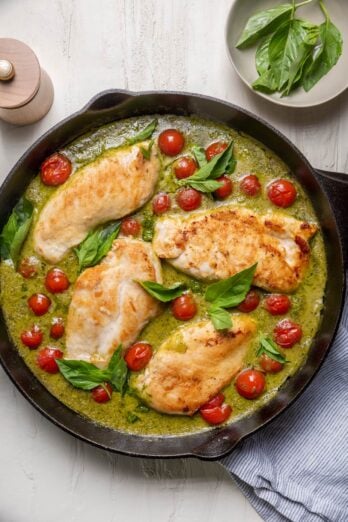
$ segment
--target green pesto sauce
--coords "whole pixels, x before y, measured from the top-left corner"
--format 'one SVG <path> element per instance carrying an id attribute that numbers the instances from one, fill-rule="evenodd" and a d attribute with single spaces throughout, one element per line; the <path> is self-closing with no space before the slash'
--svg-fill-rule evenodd
<path id="1" fill-rule="evenodd" d="M 34 374 L 52 394 L 72 409 L 98 423 L 117 429 L 133 433 L 152 434 L 180 434 L 208 429 L 198 413 L 192 417 L 164 415 L 143 407 L 140 400 L 134 395 L 126 394 L 123 398 L 115 391 L 107 404 L 97 404 L 91 398 L 90 393 L 73 388 L 60 374 L 52 375 L 41 371 L 36 364 L 36 353 L 23 346 L 20 340 L 20 332 L 34 324 L 39 324 L 44 333 L 43 346 L 48 345 L 64 350 L 64 338 L 56 342 L 49 338 L 49 329 L 53 317 L 66 318 L 73 288 L 73 283 L 66 293 L 51 296 L 52 304 L 50 311 L 44 317 L 34 317 L 27 305 L 27 299 L 35 292 L 45 291 L 44 278 L 50 265 L 42 260 L 38 276 L 28 280 L 22 279 L 8 260 L 0 264 L 1 302 L 10 335 L 23 358 Z M 296 185 L 298 196 L 296 202 L 282 213 L 304 220 L 317 221 L 313 208 L 302 188 L 293 180 L 288 168 L 280 159 L 258 142 L 227 127 L 195 118 L 171 116 L 158 116 L 159 123 L 155 136 L 165 128 L 172 127 L 180 129 L 186 136 L 186 153 L 194 143 L 204 147 L 216 140 L 235 140 L 234 154 L 237 160 L 237 167 L 231 178 L 236 181 L 251 171 L 258 176 L 263 187 L 262 195 L 251 199 L 239 192 L 239 184 L 235 183 L 233 195 L 224 204 L 235 203 L 261 211 L 267 211 L 271 206 L 265 194 L 265 187 L 272 179 L 280 177 L 291 179 Z M 303 334 L 302 341 L 289 350 L 284 350 L 288 362 L 280 373 L 266 376 L 267 386 L 266 392 L 257 400 L 249 401 L 239 396 L 232 382 L 224 391 L 227 401 L 233 406 L 233 414 L 229 422 L 249 414 L 274 396 L 279 388 L 304 362 L 313 337 L 319 327 L 326 279 L 326 262 L 322 235 L 318 232 L 311 243 L 312 252 L 310 265 L 304 280 L 292 297 L 292 308 L 288 316 L 302 324 Z M 74 175 L 78 175 L 79 168 L 111 149 L 123 145 L 127 137 L 132 136 L 146 125 L 154 117 L 138 117 L 109 124 L 76 140 L 61 151 L 71 159 L 74 167 Z M 172 316 L 167 306 L 163 313 L 148 324 L 140 335 L 140 339 L 148 341 L 156 349 L 174 329 L 183 324 Z M 206 308 L 203 297 L 205 285 L 178 272 L 167 264 L 162 262 L 165 285 L 180 281 L 185 282 L 194 292 L 199 305 L 199 313 L 193 320 L 206 316 Z M 251 314 L 259 323 L 259 334 L 250 348 L 244 366 L 257 365 L 256 351 L 259 336 L 272 334 L 273 327 L 281 318 L 269 315 L 261 305 Z M 34 223 L 46 201 L 56 189 L 43 186 L 37 176 L 26 190 L 26 195 L 35 205 Z M 172 171 L 173 159 L 162 158 L 163 171 L 156 190 L 162 190 L 174 194 L 177 187 Z M 76 280 L 78 266 L 75 254 L 71 252 L 58 264 L 68 275 L 72 283 Z M 151 222 L 157 218 L 152 215 L 151 202 L 134 214 L 142 221 Z M 22 249 L 22 257 L 35 256 L 32 239 L 33 227 Z M 209 196 L 204 196 L 202 208 L 209 208 L 220 205 Z M 174 204 L 172 211 L 182 213 Z"/>

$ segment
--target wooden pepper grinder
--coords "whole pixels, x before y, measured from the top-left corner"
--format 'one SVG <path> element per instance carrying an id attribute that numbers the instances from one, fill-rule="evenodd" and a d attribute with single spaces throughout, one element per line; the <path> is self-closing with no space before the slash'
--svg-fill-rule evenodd
<path id="1" fill-rule="evenodd" d="M 54 93 L 52 81 L 47 74 L 41 67 L 35 54 L 28 46 L 19 40 L 8 38 L 0 38 L 0 118 L 8 122 L 19 125 L 24 125 L 36 122 L 45 116 L 52 105 Z"/>

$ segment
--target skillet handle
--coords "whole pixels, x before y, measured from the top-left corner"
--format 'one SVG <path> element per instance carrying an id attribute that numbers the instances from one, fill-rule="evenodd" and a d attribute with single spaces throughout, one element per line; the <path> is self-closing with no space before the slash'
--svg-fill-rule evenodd
<path id="1" fill-rule="evenodd" d="M 342 242 L 345 264 L 347 267 L 348 259 L 348 175 L 346 174 L 320 170 L 321 169 L 314 169 L 320 182 L 328 196 L 336 217 Z"/>
<path id="2" fill-rule="evenodd" d="M 89 100 L 83 108 L 81 112 L 98 112 L 110 109 L 120 105 L 124 102 L 128 101 L 132 97 L 132 93 L 129 91 L 121 89 L 113 89 L 111 90 L 106 90 L 99 93 Z"/>

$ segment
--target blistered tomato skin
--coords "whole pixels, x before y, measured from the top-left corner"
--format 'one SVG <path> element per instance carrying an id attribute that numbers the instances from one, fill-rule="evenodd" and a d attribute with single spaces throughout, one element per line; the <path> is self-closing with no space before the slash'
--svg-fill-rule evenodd
<path id="1" fill-rule="evenodd" d="M 67 290 L 70 284 L 67 276 L 61 269 L 57 268 L 53 268 L 48 271 L 46 276 L 45 283 L 46 288 L 49 292 L 54 293 L 61 293 Z"/>
<path id="2" fill-rule="evenodd" d="M 301 340 L 302 336 L 302 329 L 299 324 L 294 322 L 290 319 L 284 319 L 278 323 L 274 329 L 273 333 L 274 335 L 274 341 L 280 346 L 287 349 L 292 347 Z"/>
<path id="3" fill-rule="evenodd" d="M 273 204 L 279 207 L 284 208 L 291 206 L 294 202 L 297 196 L 297 192 L 295 186 L 289 181 L 285 179 L 280 179 L 273 182 L 268 186 L 267 193 L 268 197 Z"/>
<path id="4" fill-rule="evenodd" d="M 244 300 L 245 301 L 242 301 L 238 307 L 238 310 L 244 313 L 248 313 L 254 311 L 258 306 L 260 302 L 260 297 L 258 293 L 254 290 L 250 290 L 247 294 Z"/>
<path id="5" fill-rule="evenodd" d="M 287 295 L 279 294 L 272 294 L 274 295 L 267 296 L 264 301 L 264 306 L 267 311 L 272 315 L 284 315 L 289 311 L 291 307 L 291 303 L 290 299 Z"/>
<path id="6" fill-rule="evenodd" d="M 262 372 L 252 369 L 246 369 L 241 372 L 238 376 L 235 383 L 236 388 L 239 394 L 246 399 L 251 400 L 258 398 L 263 392 L 265 388 L 265 378 Z"/>
<path id="7" fill-rule="evenodd" d="M 233 190 L 233 184 L 230 178 L 229 177 L 224 175 L 216 179 L 216 181 L 222 183 L 221 187 L 214 191 L 214 195 L 216 199 L 223 200 L 230 196 L 232 194 Z"/>
<path id="8" fill-rule="evenodd" d="M 207 161 L 209 161 L 215 156 L 221 153 L 226 149 L 228 145 L 227 143 L 222 141 L 218 141 L 211 144 L 206 148 L 205 153 Z"/>
<path id="9" fill-rule="evenodd" d="M 221 392 L 219 393 L 207 402 L 201 406 L 200 410 L 206 409 L 210 409 L 222 405 L 225 399 L 225 397 L 223 393 Z"/>
<path id="10" fill-rule="evenodd" d="M 65 331 L 65 328 L 64 323 L 62 318 L 54 318 L 52 322 L 50 330 L 50 337 L 56 340 L 60 339 L 64 335 Z"/>
<path id="11" fill-rule="evenodd" d="M 70 160 L 65 156 L 59 153 L 55 153 L 45 160 L 41 166 L 40 172 L 40 176 L 43 183 L 48 186 L 57 186 L 62 184 L 66 182 L 70 175 L 72 170 L 72 166 Z"/>
<path id="12" fill-rule="evenodd" d="M 173 316 L 177 319 L 182 321 L 186 321 L 192 319 L 196 315 L 197 311 L 197 307 L 196 303 L 192 294 L 188 293 L 176 298 L 172 302 L 171 308 Z"/>
<path id="13" fill-rule="evenodd" d="M 171 207 L 171 201 L 170 197 L 167 193 L 163 192 L 161 192 L 156 195 L 153 200 L 152 205 L 153 210 L 154 214 L 159 215 L 164 213 L 170 209 Z"/>
<path id="14" fill-rule="evenodd" d="M 22 275 L 23 278 L 28 279 L 29 279 L 35 276 L 38 272 L 38 268 L 40 263 L 39 260 L 32 256 L 31 257 L 27 257 L 22 259 L 20 263 L 18 268 L 18 272 Z"/>
<path id="15" fill-rule="evenodd" d="M 256 196 L 260 193 L 261 189 L 261 185 L 257 176 L 255 175 L 248 175 L 241 179 L 240 186 L 241 189 L 247 196 L 252 197 Z"/>
<path id="16" fill-rule="evenodd" d="M 192 188 L 184 188 L 179 190 L 177 194 L 176 199 L 177 203 L 182 210 L 187 211 L 191 211 L 199 208 L 202 202 L 202 197 L 201 193 L 196 190 Z"/>
<path id="17" fill-rule="evenodd" d="M 121 225 L 121 231 L 124 235 L 129 236 L 133 236 L 135 237 L 139 235 L 141 230 L 141 225 L 138 220 L 134 218 L 129 217 L 123 219 Z"/>
<path id="18" fill-rule="evenodd" d="M 194 174 L 194 173 L 197 169 L 197 164 L 194 159 L 189 156 L 185 156 L 180 158 L 176 161 L 174 168 L 174 173 L 177 179 L 184 179 Z"/>
<path id="19" fill-rule="evenodd" d="M 283 369 L 284 365 L 284 364 L 280 362 L 273 359 L 266 354 L 262 354 L 262 355 L 259 360 L 261 366 L 264 371 L 268 373 L 274 374 L 279 372 Z"/>
<path id="20" fill-rule="evenodd" d="M 33 294 L 28 300 L 28 305 L 29 307 L 36 316 L 41 316 L 47 313 L 49 309 L 51 304 L 51 300 L 45 294 L 37 293 L 38 294 Z"/>
<path id="21" fill-rule="evenodd" d="M 162 153 L 168 156 L 175 156 L 179 154 L 183 150 L 185 143 L 185 139 L 183 134 L 179 131 L 175 129 L 167 129 L 160 134 L 158 140 L 158 145 Z"/>
<path id="22" fill-rule="evenodd" d="M 63 359 L 63 352 L 57 349 L 46 347 L 39 351 L 37 358 L 37 362 L 39 367 L 48 373 L 53 374 L 58 373 L 59 369 L 55 359 Z"/>
<path id="23" fill-rule="evenodd" d="M 137 342 L 128 348 L 125 354 L 124 358 L 126 363 L 128 367 L 131 371 L 139 371 L 143 369 L 149 362 L 152 356 L 153 352 L 152 347 L 149 343 L 143 342 Z"/>
<path id="24" fill-rule="evenodd" d="M 34 326 L 30 329 L 22 332 L 21 337 L 21 339 L 22 343 L 30 349 L 36 349 L 42 342 L 43 338 L 43 334 L 39 326 L 37 325 L 32 325 Z"/>
<path id="25" fill-rule="evenodd" d="M 105 403 L 111 400 L 112 392 L 112 388 L 110 384 L 105 382 L 104 386 L 98 386 L 95 388 L 91 390 L 91 395 L 94 401 L 98 403 Z"/>
<path id="26" fill-rule="evenodd" d="M 225 403 L 219 406 L 217 406 L 207 409 L 200 409 L 200 414 L 203 419 L 208 423 L 212 425 L 217 425 L 222 423 L 226 421 L 230 416 L 232 412 L 231 406 Z"/>

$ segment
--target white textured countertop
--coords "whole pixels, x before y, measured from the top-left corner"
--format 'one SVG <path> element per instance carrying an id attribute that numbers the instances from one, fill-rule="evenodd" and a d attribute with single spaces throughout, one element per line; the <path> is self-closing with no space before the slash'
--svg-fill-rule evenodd
<path id="1" fill-rule="evenodd" d="M 226 55 L 224 41 L 224 26 L 231 0 L 50 0 L 0 0 L 1 36 L 18 38 L 31 46 L 52 78 L 56 90 L 54 106 L 44 120 L 29 127 L 17 128 L 0 122 L 0 181 L 4 179 L 8 171 L 30 144 L 53 124 L 81 107 L 96 93 L 107 88 L 123 88 L 133 90 L 159 89 L 180 90 L 203 93 L 226 99 L 251 110 L 267 119 L 286 134 L 317 167 L 348 172 L 348 92 L 324 107 L 299 111 L 275 107 L 247 90 L 235 74 Z M 227 474 L 218 464 L 189 460 L 156 461 L 135 459 L 109 454 L 77 441 L 51 424 L 34 410 L 14 388 L 4 372 L 0 369 L 0 522 L 124 522 L 199 522 L 254 522 L 261 520 L 244 498 Z"/>

